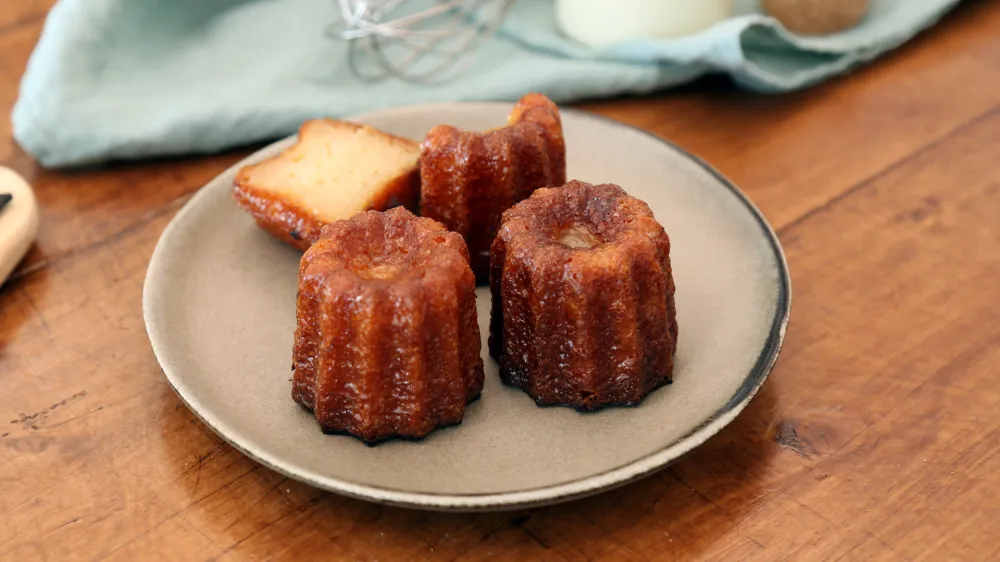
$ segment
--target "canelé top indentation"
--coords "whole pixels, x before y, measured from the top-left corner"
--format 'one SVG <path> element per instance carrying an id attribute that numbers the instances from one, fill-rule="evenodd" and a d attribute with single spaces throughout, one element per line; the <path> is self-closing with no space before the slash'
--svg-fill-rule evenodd
<path id="1" fill-rule="evenodd" d="M 385 212 L 367 211 L 347 220 L 335 222 L 325 227 L 319 241 L 307 251 L 302 264 L 306 276 L 328 277 L 347 273 L 368 281 L 396 282 L 411 278 L 422 278 L 436 269 L 453 270 L 467 268 L 469 261 L 468 250 L 461 236 L 448 231 L 436 221 L 415 216 L 404 208 L 396 208 Z"/>
<path id="2" fill-rule="evenodd" d="M 518 232 L 518 238 L 535 238 L 540 244 L 554 244 L 567 251 L 598 251 L 610 244 L 622 243 L 628 240 L 643 237 L 642 233 L 651 229 L 656 232 L 662 231 L 646 204 L 631 197 L 619 187 L 611 184 L 594 185 L 574 180 L 562 187 L 539 189 L 530 197 L 506 212 L 503 226 L 511 232 Z"/>
<path id="3" fill-rule="evenodd" d="M 560 243 L 571 248 L 578 249 L 588 249 L 602 244 L 602 240 L 592 232 L 588 226 L 579 222 L 571 222 L 557 230 L 555 237 Z"/>

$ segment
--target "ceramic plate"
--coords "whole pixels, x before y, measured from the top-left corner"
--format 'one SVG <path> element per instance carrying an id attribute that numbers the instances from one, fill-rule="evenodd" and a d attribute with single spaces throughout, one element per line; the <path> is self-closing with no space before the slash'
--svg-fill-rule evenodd
<path id="1" fill-rule="evenodd" d="M 762 385 L 778 354 L 789 316 L 790 287 L 787 269 L 777 238 L 757 209 L 729 182 L 703 162 L 660 139 L 625 125 L 578 111 L 563 110 L 563 124 L 568 146 L 568 178 L 616 183 L 648 203 L 671 237 L 679 331 L 674 384 L 655 391 L 641 406 L 585 414 L 564 408 L 539 408 L 525 393 L 502 385 L 485 343 L 490 308 L 489 291 L 480 287 L 477 301 L 487 379 L 481 399 L 469 406 L 463 424 L 436 431 L 420 442 L 390 441 L 371 448 L 351 437 L 323 435 L 311 415 L 290 399 L 290 372 L 299 253 L 266 235 L 233 201 L 229 191 L 238 168 L 275 155 L 295 141 L 291 137 L 261 150 L 210 182 L 180 211 L 163 234 L 152 257 L 144 288 L 144 316 L 152 347 L 166 375 L 181 399 L 209 426 L 246 455 L 283 474 L 323 489 L 378 502 L 430 509 L 459 510 L 503 509 L 547 504 L 597 493 L 646 475 L 696 447 L 735 418 Z M 392 109 L 355 118 L 394 134 L 419 139 L 434 125 L 445 123 L 480 131 L 503 123 L 511 104 L 448 104 Z"/>

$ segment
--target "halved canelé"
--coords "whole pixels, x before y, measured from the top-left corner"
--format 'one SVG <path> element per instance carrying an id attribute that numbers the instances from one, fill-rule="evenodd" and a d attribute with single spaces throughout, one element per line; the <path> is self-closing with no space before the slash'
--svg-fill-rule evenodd
<path id="1" fill-rule="evenodd" d="M 304 250 L 318 240 L 323 225 L 348 218 L 365 210 L 385 210 L 399 205 L 416 211 L 419 197 L 419 143 L 380 131 L 368 126 L 330 119 L 316 119 L 305 122 L 299 130 L 297 142 L 277 156 L 241 169 L 234 182 L 233 195 L 239 206 L 253 216 L 260 227 L 282 241 Z"/>

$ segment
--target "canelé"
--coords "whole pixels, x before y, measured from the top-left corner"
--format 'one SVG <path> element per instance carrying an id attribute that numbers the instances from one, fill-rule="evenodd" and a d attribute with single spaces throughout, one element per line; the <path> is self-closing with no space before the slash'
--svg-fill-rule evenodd
<path id="1" fill-rule="evenodd" d="M 509 116 L 507 126 L 482 133 L 463 131 L 448 125 L 437 126 L 427 134 L 421 146 L 420 163 L 421 189 L 420 213 L 435 220 L 465 237 L 470 251 L 473 270 L 480 284 L 488 282 L 490 248 L 499 228 L 502 213 L 512 205 L 526 198 L 538 187 L 563 185 L 566 180 L 565 146 L 559 113 L 555 104 L 541 94 L 528 94 L 518 101 Z"/>
<path id="2" fill-rule="evenodd" d="M 677 333 L 669 238 L 647 205 L 613 184 L 593 185 L 574 180 L 562 188 L 538 189 L 531 197 L 507 210 L 492 248 L 490 350 L 499 363 L 502 382 L 525 390 L 538 404 L 570 406 L 580 410 L 595 410 L 610 405 L 636 405 L 655 389 L 671 381 Z"/>
<path id="3" fill-rule="evenodd" d="M 300 262 L 296 333 L 294 338 L 292 395 L 295 401 L 312 411 L 324 432 L 351 434 L 371 444 L 393 437 L 421 438 L 439 426 L 458 424 L 463 418 L 466 404 L 480 395 L 484 377 L 476 310 L 475 284 L 464 239 L 432 220 L 417 217 L 401 207 L 385 212 L 369 211 L 325 227 L 319 240 L 306 251 Z"/>
<path id="4" fill-rule="evenodd" d="M 242 169 L 235 180 L 233 194 L 239 205 L 253 216 L 262 228 L 281 240 L 304 250 L 318 239 L 323 226 L 337 220 L 346 219 L 364 210 L 385 210 L 399 205 L 416 211 L 419 195 L 418 142 L 394 136 L 364 125 L 329 119 L 318 119 L 305 122 L 300 129 L 297 142 L 279 155 Z"/>

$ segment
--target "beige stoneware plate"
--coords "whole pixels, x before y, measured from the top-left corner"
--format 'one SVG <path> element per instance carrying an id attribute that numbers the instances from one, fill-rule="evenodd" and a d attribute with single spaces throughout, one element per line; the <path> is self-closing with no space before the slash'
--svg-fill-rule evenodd
<path id="1" fill-rule="evenodd" d="M 290 398 L 290 372 L 299 253 L 266 235 L 232 201 L 229 189 L 238 168 L 278 153 L 293 142 L 291 137 L 265 148 L 211 181 L 181 210 L 162 235 L 151 260 L 144 288 L 144 316 L 152 347 L 166 375 L 182 400 L 209 426 L 246 455 L 283 474 L 324 489 L 377 502 L 429 509 L 458 510 L 508 509 L 549 504 L 597 493 L 649 474 L 696 447 L 733 420 L 759 389 L 776 359 L 789 318 L 790 281 L 778 239 L 756 208 L 730 183 L 704 163 L 656 137 L 615 122 L 578 111 L 563 110 L 563 122 L 568 150 L 568 177 L 593 182 L 614 182 L 648 203 L 671 237 L 680 336 L 674 383 L 653 393 L 641 406 L 584 414 L 565 408 L 540 408 L 523 392 L 502 385 L 485 343 L 490 307 L 488 290 L 479 288 L 478 309 L 487 379 L 481 399 L 469 406 L 463 425 L 436 431 L 421 442 L 390 441 L 371 448 L 350 437 L 323 435 L 312 416 Z M 480 131 L 503 123 L 511 104 L 447 104 L 392 109 L 355 118 L 392 133 L 417 139 L 440 122 Z"/>

